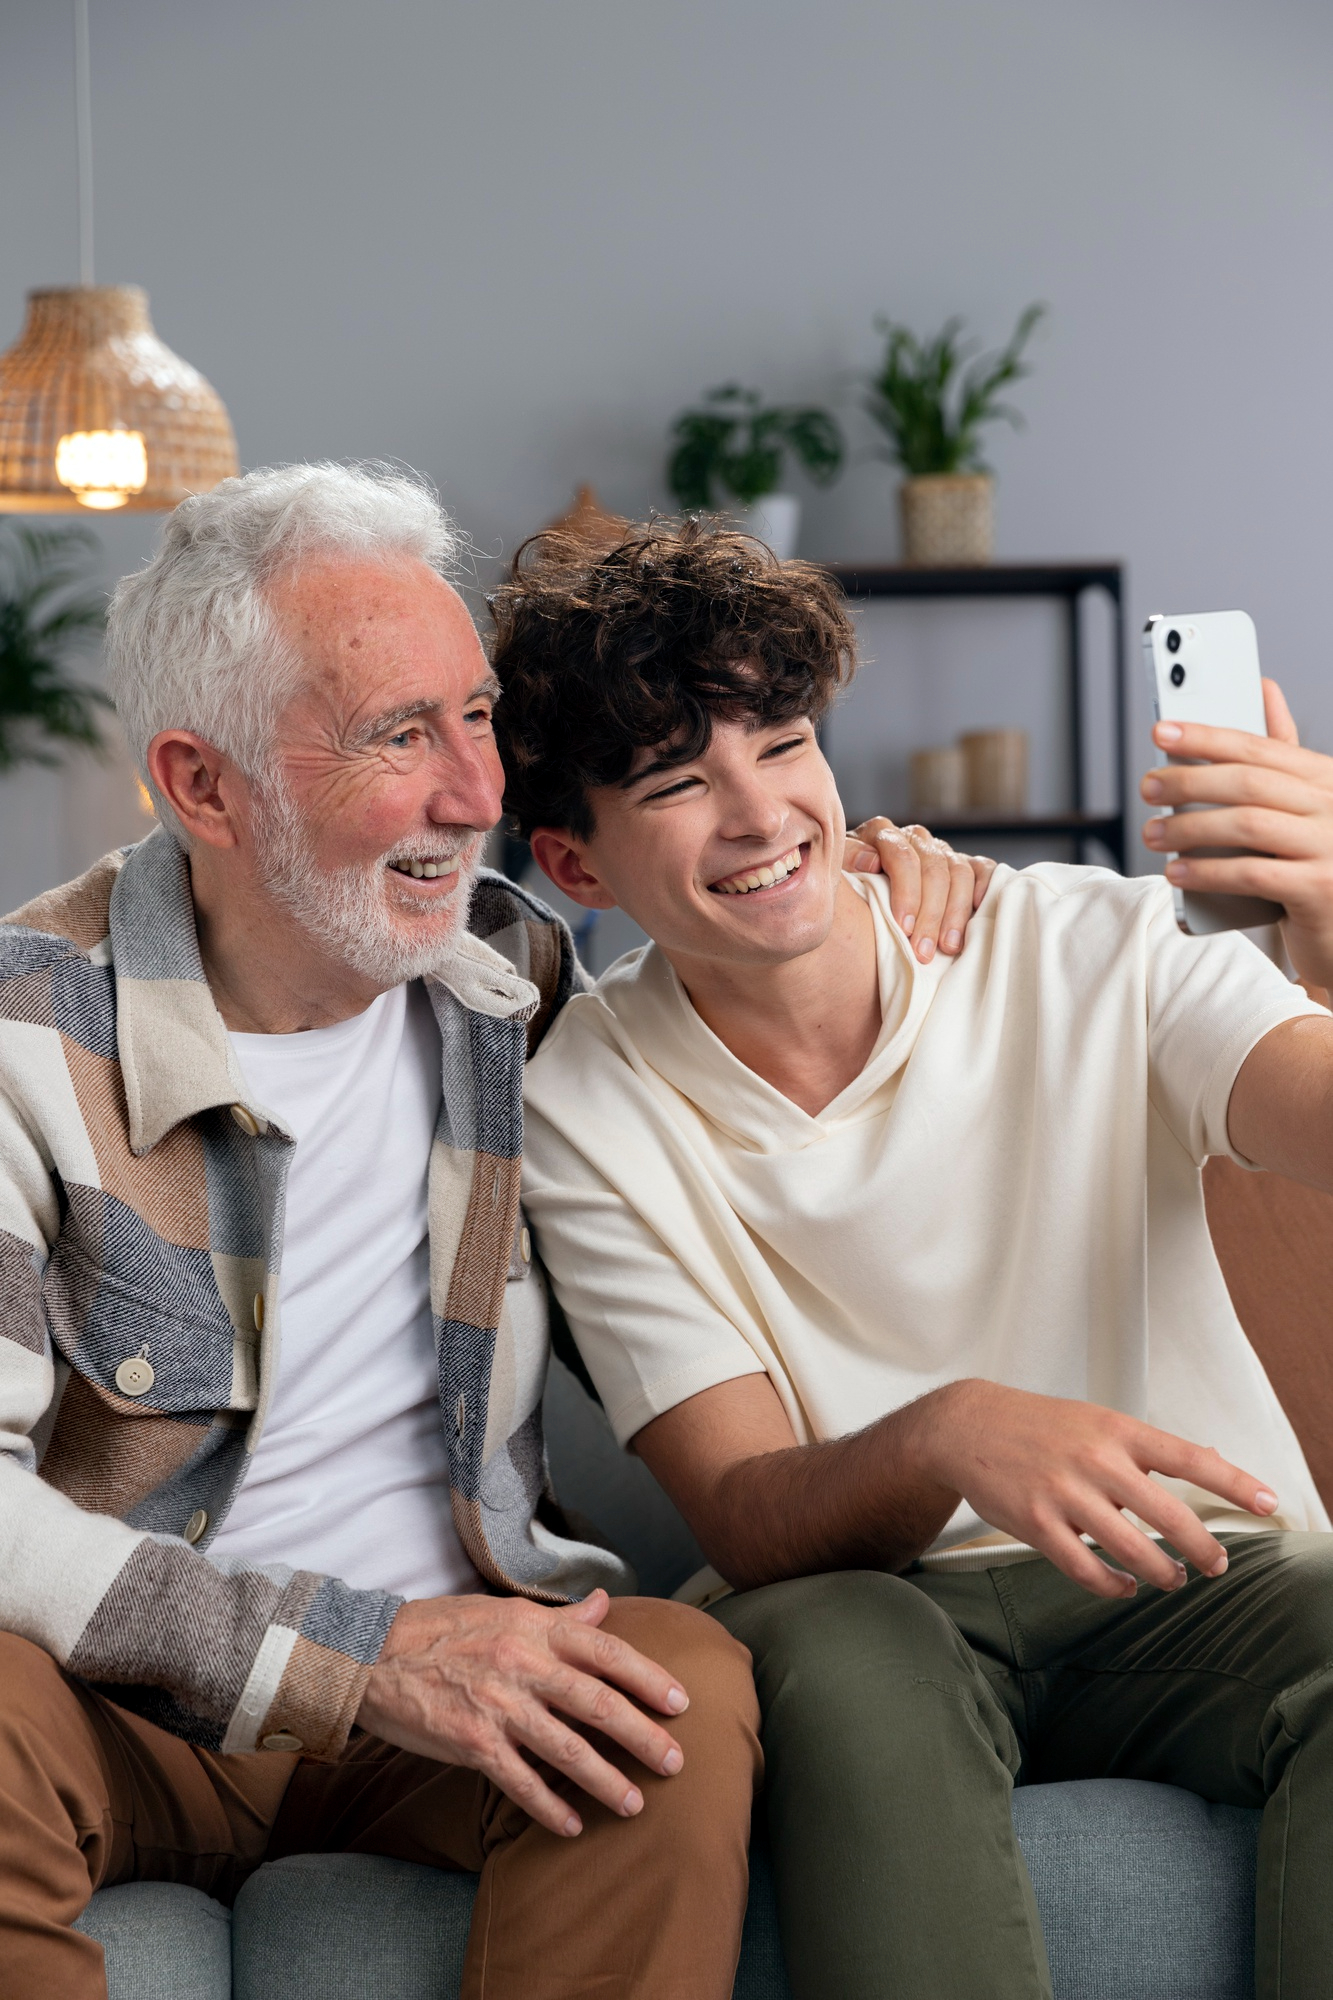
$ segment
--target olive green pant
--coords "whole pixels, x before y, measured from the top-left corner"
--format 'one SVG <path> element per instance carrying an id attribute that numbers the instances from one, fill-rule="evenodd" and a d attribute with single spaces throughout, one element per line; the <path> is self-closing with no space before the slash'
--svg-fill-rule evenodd
<path id="1" fill-rule="evenodd" d="M 768 1817 L 787 1969 L 796 2000 L 1049 2000 L 1051 1986 L 1038 1915 L 1010 1816 L 1012 1784 L 1114 1776 L 1179 1784 L 1215 1802 L 1263 1808 L 1257 1891 L 1256 1986 L 1258 2000 L 1326 2000 L 1333 1987 L 1333 1535 L 1272 1532 L 1226 1537 L 1231 1565 L 1220 1580 L 1197 1575 L 1172 1595 L 1142 1585 L 1130 1601 L 1093 1598 L 1042 1559 L 976 1572 L 848 1572 L 803 1578 L 723 1599 L 712 1613 L 752 1651 L 762 1711 Z"/>

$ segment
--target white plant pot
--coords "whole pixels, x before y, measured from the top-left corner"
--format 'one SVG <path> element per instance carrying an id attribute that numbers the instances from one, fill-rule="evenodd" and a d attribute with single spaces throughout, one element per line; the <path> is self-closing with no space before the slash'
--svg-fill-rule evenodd
<path id="1" fill-rule="evenodd" d="M 802 502 L 796 496 L 775 493 L 766 496 L 747 507 L 734 510 L 731 517 L 740 530 L 766 544 L 780 562 L 794 558 L 799 535 Z"/>

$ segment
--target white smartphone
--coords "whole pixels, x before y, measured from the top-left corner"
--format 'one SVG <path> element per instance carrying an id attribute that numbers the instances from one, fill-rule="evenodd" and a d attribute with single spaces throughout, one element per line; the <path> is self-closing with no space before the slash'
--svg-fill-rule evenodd
<path id="1" fill-rule="evenodd" d="M 1168 616 L 1157 613 L 1148 619 L 1143 638 L 1144 653 L 1157 719 L 1197 723 L 1267 736 L 1256 629 L 1250 616 L 1242 610 Z M 1191 936 L 1272 924 L 1283 916 L 1282 906 L 1262 898 L 1225 894 L 1202 894 L 1174 889 L 1177 923 Z M 1201 857 L 1227 857 L 1247 850 L 1226 848 L 1195 849 Z M 1202 803 L 1176 809 L 1186 811 L 1202 809 Z"/>

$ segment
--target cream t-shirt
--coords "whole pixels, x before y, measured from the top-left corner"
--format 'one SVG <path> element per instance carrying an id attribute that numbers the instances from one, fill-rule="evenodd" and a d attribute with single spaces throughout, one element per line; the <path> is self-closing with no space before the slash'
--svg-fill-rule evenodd
<path id="1" fill-rule="evenodd" d="M 1225 1120 L 1233 1081 L 1248 1052 L 1277 1023 L 1322 1011 L 1238 933 L 1197 940 L 1180 934 L 1165 881 L 1050 864 L 997 874 L 958 959 L 918 964 L 892 917 L 883 878 L 847 877 L 873 910 L 885 1026 L 861 1076 L 813 1118 L 743 1065 L 699 1018 L 666 958 L 652 945 L 629 955 L 564 1009 L 527 1071 L 524 1203 L 551 1278 L 619 1439 L 701 1390 L 749 1373 L 768 1372 L 802 1441 L 844 1436 L 950 1380 L 976 1376 L 1047 1395 L 1094 1400 L 1220 1450 L 1279 1494 L 1279 1513 L 1263 1524 L 1195 1488 L 1176 1487 L 1212 1528 L 1330 1526 L 1295 1436 L 1234 1312 L 1209 1239 L 1199 1170 L 1208 1154 L 1231 1152 Z M 934 1556 L 993 1532 L 964 1503 L 933 1547 Z"/>

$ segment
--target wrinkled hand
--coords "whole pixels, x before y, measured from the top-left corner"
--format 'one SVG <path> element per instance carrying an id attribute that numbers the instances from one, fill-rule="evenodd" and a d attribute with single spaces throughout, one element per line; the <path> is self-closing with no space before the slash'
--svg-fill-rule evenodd
<path id="1" fill-rule="evenodd" d="M 1219 1576 L 1228 1565 L 1225 1549 L 1182 1501 L 1149 1476 L 1154 1473 L 1187 1481 L 1256 1516 L 1271 1515 L 1277 1497 L 1215 1452 L 1098 1405 L 1041 1396 L 979 1380 L 966 1380 L 937 1393 L 930 1456 L 934 1474 L 964 1497 L 986 1523 L 1041 1551 L 1058 1569 L 1095 1595 L 1109 1598 L 1133 1596 L 1136 1577 L 1169 1591 L 1186 1581 L 1183 1566 L 1125 1516 L 1126 1510 L 1157 1530 L 1206 1576 Z M 1113 1568 L 1079 1538 L 1086 1533 L 1122 1568 Z"/>
<path id="2" fill-rule="evenodd" d="M 901 827 L 883 816 L 866 820 L 848 834 L 843 868 L 852 872 L 883 872 L 889 881 L 891 911 L 923 964 L 929 962 L 937 949 L 950 956 L 960 953 L 970 918 L 983 899 L 997 863 L 984 857 L 959 854 L 920 825 Z"/>
<path id="3" fill-rule="evenodd" d="M 609 1609 L 608 1595 L 599 1589 L 580 1603 L 554 1611 L 522 1599 L 472 1595 L 409 1601 L 396 1616 L 356 1717 L 363 1729 L 410 1752 L 481 1771 L 548 1831 L 571 1838 L 582 1830 L 579 1815 L 547 1785 L 522 1752 L 529 1752 L 621 1816 L 631 1817 L 643 1809 L 642 1793 L 563 1718 L 613 1739 L 651 1771 L 673 1776 L 684 1764 L 680 1745 L 626 1696 L 666 1714 L 680 1714 L 689 1704 L 684 1690 L 670 1673 L 609 1633 L 597 1629 Z"/>
<path id="4" fill-rule="evenodd" d="M 1260 896 L 1281 904 L 1287 913 L 1281 929 L 1297 975 L 1317 987 L 1333 986 L 1333 757 L 1300 748 L 1298 732 L 1278 685 L 1263 681 L 1268 738 L 1192 724 L 1158 723 L 1153 740 L 1173 757 L 1207 762 L 1163 766 L 1144 776 L 1140 793 L 1151 804 L 1172 807 L 1206 801 L 1208 809 L 1150 819 L 1142 830 L 1145 844 L 1157 852 L 1179 852 L 1165 873 L 1181 889 Z M 1197 856 L 1198 848 L 1239 847 L 1258 852 L 1218 858 Z"/>

